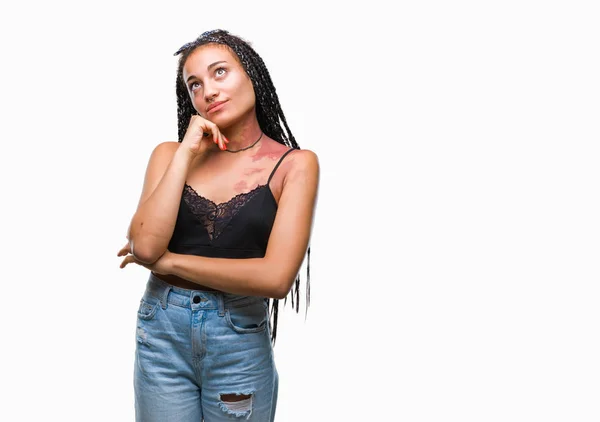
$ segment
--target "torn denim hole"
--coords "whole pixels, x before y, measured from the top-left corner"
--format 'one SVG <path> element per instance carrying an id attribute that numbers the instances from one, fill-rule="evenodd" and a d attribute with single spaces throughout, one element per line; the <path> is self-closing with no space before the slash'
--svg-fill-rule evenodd
<path id="1" fill-rule="evenodd" d="M 137 327 L 137 339 L 139 343 L 145 343 L 147 339 L 147 334 L 145 330 L 141 327 Z"/>
<path id="2" fill-rule="evenodd" d="M 220 401 L 219 403 L 221 410 L 228 414 L 234 415 L 237 417 L 245 417 L 247 420 L 250 416 L 252 411 L 252 404 L 253 392 L 243 392 L 245 393 L 220 394 Z"/>

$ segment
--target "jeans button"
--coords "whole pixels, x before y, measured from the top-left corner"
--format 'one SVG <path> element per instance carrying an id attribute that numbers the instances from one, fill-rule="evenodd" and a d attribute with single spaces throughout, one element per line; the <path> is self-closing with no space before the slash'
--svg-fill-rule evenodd
<path id="1" fill-rule="evenodd" d="M 194 296 L 193 301 L 193 303 L 197 304 L 200 303 L 201 299 L 200 296 Z"/>

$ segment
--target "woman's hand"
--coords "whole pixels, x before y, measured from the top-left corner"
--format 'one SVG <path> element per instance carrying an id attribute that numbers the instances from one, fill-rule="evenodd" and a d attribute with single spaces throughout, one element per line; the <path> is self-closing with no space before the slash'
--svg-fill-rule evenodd
<path id="1" fill-rule="evenodd" d="M 130 263 L 134 263 L 144 267 L 156 273 L 166 275 L 171 273 L 171 260 L 173 253 L 167 250 L 165 252 L 158 260 L 151 264 L 146 264 L 139 261 L 131 254 L 130 244 L 128 241 L 127 244 L 123 246 L 117 255 L 122 256 L 126 255 L 125 259 L 120 263 L 120 268 L 123 268 Z"/>
<path id="2" fill-rule="evenodd" d="M 216 124 L 198 115 L 193 115 L 190 120 L 189 124 L 180 146 L 187 148 L 192 153 L 196 155 L 202 154 L 210 145 L 209 137 L 222 151 L 226 150 L 226 145 L 229 141 L 223 136 Z"/>

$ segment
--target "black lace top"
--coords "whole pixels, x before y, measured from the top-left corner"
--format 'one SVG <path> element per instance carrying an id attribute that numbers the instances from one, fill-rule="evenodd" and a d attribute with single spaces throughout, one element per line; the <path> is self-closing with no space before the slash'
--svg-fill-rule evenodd
<path id="1" fill-rule="evenodd" d="M 199 194 L 190 186 L 185 183 L 173 234 L 167 249 L 173 253 L 226 258 L 257 258 L 264 257 L 277 209 L 277 204 L 270 188 L 269 184 L 275 172 L 283 160 L 293 149 L 289 149 L 280 158 L 270 175 L 266 184 L 260 185 L 246 193 L 239 194 L 226 202 L 217 204 Z M 272 310 L 275 314 L 275 328 L 272 332 L 272 339 L 275 339 L 277 316 L 277 300 L 274 300 Z"/>
<path id="2" fill-rule="evenodd" d="M 258 186 L 249 192 L 237 195 L 228 201 L 223 203 L 217 204 L 199 194 L 190 186 L 185 183 L 173 235 L 168 246 L 168 250 L 174 253 L 227 258 L 251 258 L 264 257 L 268 241 L 277 210 L 277 204 L 270 189 L 269 184 L 273 175 L 285 156 L 294 150 L 290 149 L 283 154 L 270 175 L 266 184 Z"/>

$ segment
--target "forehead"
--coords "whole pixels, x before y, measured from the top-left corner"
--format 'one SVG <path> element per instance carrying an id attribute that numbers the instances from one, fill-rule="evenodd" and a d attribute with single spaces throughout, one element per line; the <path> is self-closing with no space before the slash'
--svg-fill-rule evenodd
<path id="1" fill-rule="evenodd" d="M 208 66 L 213 63 L 221 61 L 225 61 L 230 64 L 234 65 L 238 65 L 239 63 L 237 56 L 232 52 L 228 46 L 217 44 L 209 44 L 196 48 L 188 57 L 184 65 L 183 70 L 184 77 L 190 74 L 199 74 L 206 71 Z"/>

